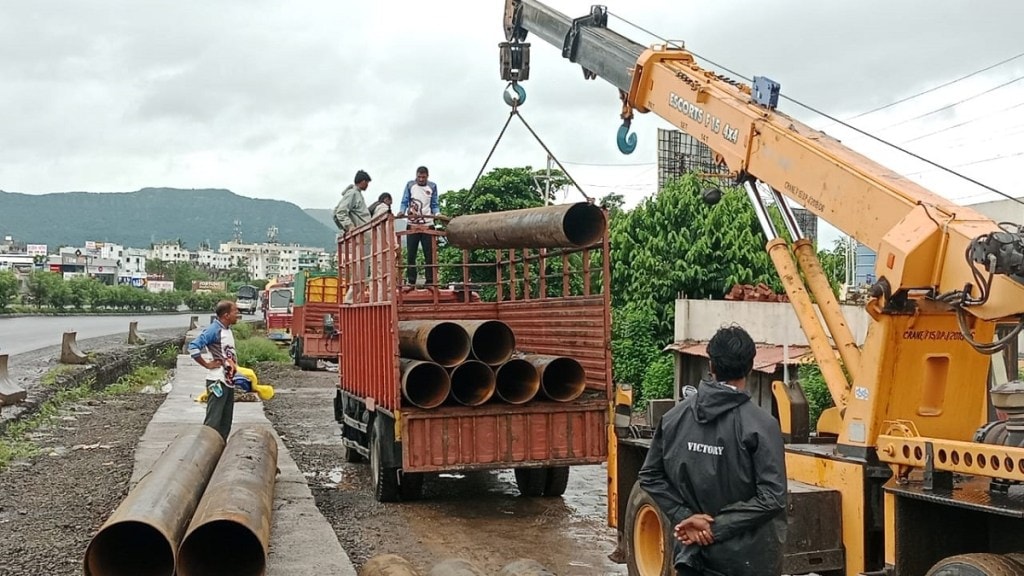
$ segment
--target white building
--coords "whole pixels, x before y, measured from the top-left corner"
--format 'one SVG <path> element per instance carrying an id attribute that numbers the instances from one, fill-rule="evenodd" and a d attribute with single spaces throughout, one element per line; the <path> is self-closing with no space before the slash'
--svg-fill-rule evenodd
<path id="1" fill-rule="evenodd" d="M 193 254 L 189 251 L 176 244 L 155 244 L 150 252 L 150 259 L 159 260 L 165 262 L 183 262 L 187 263 L 192 261 Z"/>
<path id="2" fill-rule="evenodd" d="M 235 267 L 239 264 L 238 260 L 238 256 L 229 253 L 217 252 L 210 250 L 199 250 L 197 253 L 197 264 L 219 270 L 226 270 Z"/>
<path id="3" fill-rule="evenodd" d="M 244 259 L 245 267 L 250 277 L 254 279 L 266 279 L 294 274 L 301 270 L 311 270 L 320 267 L 328 269 L 331 261 L 331 255 L 319 247 L 306 247 L 294 244 L 290 245 L 272 243 L 252 244 L 245 244 L 234 242 L 220 244 L 219 252 Z"/>

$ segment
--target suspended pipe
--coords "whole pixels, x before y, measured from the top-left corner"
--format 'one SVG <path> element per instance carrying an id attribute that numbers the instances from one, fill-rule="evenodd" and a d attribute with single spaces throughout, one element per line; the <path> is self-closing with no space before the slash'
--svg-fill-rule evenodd
<path id="1" fill-rule="evenodd" d="M 489 248 L 567 248 L 591 246 L 602 238 L 606 228 L 606 215 L 600 207 L 587 203 L 574 203 L 517 210 L 468 215 L 455 217 L 447 224 L 446 235 L 448 243 L 453 246 L 466 249 Z"/>
<path id="2" fill-rule="evenodd" d="M 278 451 L 276 440 L 270 429 L 265 427 L 250 427 L 237 430 L 230 436 L 221 459 L 201 500 L 179 550 L 178 576 L 263 576 L 266 572 Z"/>
<path id="3" fill-rule="evenodd" d="M 506 362 L 499 367 L 496 372 L 496 393 L 502 401 L 512 404 L 523 404 L 533 399 L 540 390 L 540 374 L 533 364 L 521 358 L 516 358 Z"/>
<path id="4" fill-rule="evenodd" d="M 494 370 L 485 363 L 475 360 L 467 360 L 451 370 L 451 397 L 460 404 L 467 406 L 477 406 L 485 403 L 494 395 L 496 388 L 496 380 Z"/>
<path id="5" fill-rule="evenodd" d="M 178 547 L 189 521 L 197 507 L 225 446 L 223 439 L 213 428 L 198 424 L 179 435 L 155 461 L 150 471 L 129 493 L 92 539 L 85 553 L 84 570 L 85 576 L 172 576 L 175 572 Z"/>
<path id="6" fill-rule="evenodd" d="M 471 351 L 474 358 L 491 366 L 499 366 L 510 359 L 515 349 L 515 338 L 513 332 L 506 323 L 496 320 L 455 320 L 455 322 L 465 329 L 470 338 L 471 344 Z"/>
<path id="7" fill-rule="evenodd" d="M 402 358 L 400 363 L 401 386 L 403 395 L 407 401 L 415 406 L 426 409 L 434 408 L 441 405 L 447 398 L 451 390 L 451 379 L 447 371 L 437 363 L 421 360 Z"/>
<path id="8" fill-rule="evenodd" d="M 465 329 L 456 322 L 429 320 L 399 321 L 399 345 L 401 357 L 431 361 L 446 367 L 453 367 L 463 362 L 469 357 L 471 350 L 471 340 Z"/>
<path id="9" fill-rule="evenodd" d="M 585 389 L 586 376 L 582 365 L 572 358 L 557 356 L 530 354 L 523 358 L 532 364 L 539 373 L 541 385 L 541 392 L 549 399 L 561 402 L 570 402 L 581 396 Z"/>

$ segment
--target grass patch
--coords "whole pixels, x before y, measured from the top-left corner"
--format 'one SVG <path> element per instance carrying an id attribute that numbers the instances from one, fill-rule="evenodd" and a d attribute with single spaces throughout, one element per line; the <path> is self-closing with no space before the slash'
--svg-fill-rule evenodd
<path id="1" fill-rule="evenodd" d="M 235 337 L 236 341 L 245 340 L 252 338 L 254 331 L 253 324 L 249 323 L 238 322 L 230 328 Z"/>
<path id="2" fill-rule="evenodd" d="M 4 468 L 11 460 L 32 457 L 39 453 L 39 448 L 26 437 L 37 429 L 50 424 L 60 412 L 61 408 L 68 404 L 82 400 L 97 393 L 92 389 L 93 381 L 89 380 L 74 388 L 60 390 L 40 407 L 38 411 L 30 417 L 11 423 L 0 438 L 0 469 Z"/>
<path id="3" fill-rule="evenodd" d="M 282 348 L 272 341 L 265 338 L 257 337 L 252 337 L 240 341 L 236 341 L 236 352 L 239 365 L 248 367 L 252 367 L 258 362 L 266 362 L 291 363 L 291 358 L 287 350 Z"/>
<path id="4" fill-rule="evenodd" d="M 102 394 L 111 395 L 127 394 L 138 392 L 149 386 L 160 388 L 167 379 L 167 369 L 157 366 L 143 366 L 138 368 L 130 374 L 119 378 L 117 382 L 107 387 Z"/>
<path id="5" fill-rule="evenodd" d="M 49 370 L 40 377 L 40 383 L 47 387 L 54 387 L 61 377 L 74 371 L 76 367 L 72 365 L 64 364 L 60 364 Z"/>

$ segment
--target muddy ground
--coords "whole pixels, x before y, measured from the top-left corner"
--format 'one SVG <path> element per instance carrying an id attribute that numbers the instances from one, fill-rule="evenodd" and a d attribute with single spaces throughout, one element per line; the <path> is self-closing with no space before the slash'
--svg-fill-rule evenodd
<path id="1" fill-rule="evenodd" d="M 496 573 L 506 564 L 518 558 L 533 558 L 561 576 L 626 574 L 625 567 L 610 563 L 606 557 L 615 547 L 615 533 L 605 523 L 605 473 L 602 466 L 573 467 L 567 492 L 561 498 L 526 498 L 519 495 L 511 471 L 427 478 L 422 501 L 381 504 L 373 499 L 367 465 L 343 463 L 339 430 L 333 419 L 332 402 L 338 374 L 327 372 L 301 372 L 290 366 L 263 367 L 260 377 L 274 384 L 277 394 L 266 406 L 267 414 L 301 470 L 305 473 L 319 508 L 332 525 L 357 568 L 378 553 L 399 553 L 425 571 L 436 562 L 455 557 L 471 560 L 489 573 Z"/>
<path id="2" fill-rule="evenodd" d="M 277 396 L 266 405 L 267 414 L 308 480 L 318 506 L 358 568 L 378 553 L 398 553 L 425 571 L 438 561 L 459 557 L 474 561 L 491 574 L 517 558 L 535 558 L 561 576 L 625 574 L 625 568 L 608 562 L 605 556 L 614 548 L 614 532 L 605 526 L 604 471 L 600 466 L 574 468 L 566 495 L 561 498 L 524 498 L 518 495 L 511 471 L 427 479 L 423 501 L 380 505 L 372 498 L 366 464 L 343 464 L 337 425 L 333 422 L 332 401 L 337 373 L 300 371 L 289 365 L 258 366 L 261 381 L 275 385 Z M 133 466 L 135 445 L 162 401 L 164 394 L 134 394 L 89 400 L 71 407 L 32 437 L 42 449 L 39 456 L 12 464 L 0 473 L 0 576 L 76 576 L 82 573 L 82 560 L 89 540 L 126 495 Z M 12 377 L 27 389 L 37 385 L 38 379 L 55 365 L 52 349 L 12 356 Z M 109 351 L 120 346 L 121 337 L 82 341 L 84 351 Z"/>

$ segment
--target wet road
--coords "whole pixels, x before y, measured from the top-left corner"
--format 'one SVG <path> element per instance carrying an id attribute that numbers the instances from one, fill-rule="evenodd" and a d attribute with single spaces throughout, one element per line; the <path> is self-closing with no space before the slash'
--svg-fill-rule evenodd
<path id="1" fill-rule="evenodd" d="M 77 340 L 124 333 L 127 337 L 129 322 L 138 320 L 138 329 L 141 334 L 151 330 L 175 328 L 187 329 L 192 313 L 168 315 L 78 316 L 32 316 L 8 318 L 0 318 L 0 353 L 13 355 L 60 344 L 63 332 L 68 331 L 77 331 Z M 207 323 L 210 315 L 199 315 L 201 324 Z"/>

